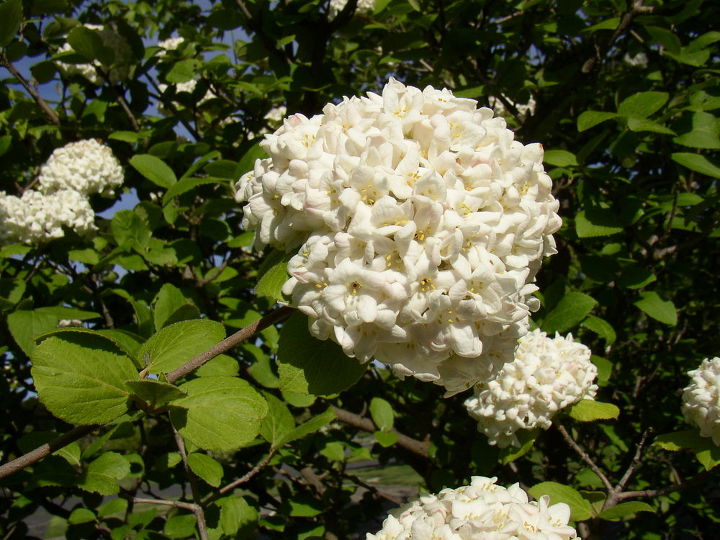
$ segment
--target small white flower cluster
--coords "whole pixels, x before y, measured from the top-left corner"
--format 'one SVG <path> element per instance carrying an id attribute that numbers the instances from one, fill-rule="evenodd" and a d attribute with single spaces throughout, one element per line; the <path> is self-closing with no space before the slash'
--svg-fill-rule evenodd
<path id="1" fill-rule="evenodd" d="M 525 117 L 534 115 L 536 104 L 535 99 L 531 96 L 526 104 L 516 103 L 512 100 L 508 100 L 510 104 L 514 106 L 518 113 L 519 119 L 524 119 Z M 494 97 L 490 97 L 488 101 L 489 105 L 494 111 L 497 116 L 505 117 L 508 116 L 509 112 L 502 101 L 498 98 Z"/>
<path id="2" fill-rule="evenodd" d="M 624 54 L 623 60 L 627 65 L 641 69 L 647 68 L 648 64 L 648 58 L 646 53 L 642 52 L 638 52 L 638 53 L 632 56 L 628 53 Z"/>
<path id="3" fill-rule="evenodd" d="M 39 190 L 27 190 L 19 197 L 0 192 L 0 243 L 36 243 L 64 236 L 63 226 L 70 228 L 82 235 L 95 230 L 94 219 L 95 215 L 88 199 L 89 195 L 97 193 L 112 195 L 115 188 L 123 184 L 124 176 L 122 168 L 110 149 L 95 140 L 81 140 L 56 149 L 40 170 L 38 178 Z"/>
<path id="4" fill-rule="evenodd" d="M 58 62 L 58 67 L 63 74 L 67 76 L 80 75 L 96 86 L 103 85 L 104 79 L 97 70 L 103 66 L 99 61 L 95 60 L 91 63 L 85 63 L 73 64 L 62 62 Z M 115 50 L 119 50 L 125 44 L 124 38 L 113 32 L 109 34 L 112 42 L 104 44 Z M 99 32 L 103 31 L 103 25 L 85 24 L 85 28 Z M 72 46 L 66 42 L 58 50 L 59 53 L 69 52 L 73 51 Z"/>
<path id="5" fill-rule="evenodd" d="M 176 50 L 184 43 L 184 37 L 174 37 L 158 42 L 157 46 L 163 49 L 157 53 L 158 57 L 163 57 L 167 55 L 167 51 L 171 51 Z"/>
<path id="6" fill-rule="evenodd" d="M 692 382 L 684 389 L 682 397 L 682 412 L 687 422 L 699 427 L 701 436 L 712 438 L 714 444 L 720 446 L 720 357 L 715 357 L 711 359 L 704 359 L 700 366 L 695 370 L 688 372 Z"/>
<path id="7" fill-rule="evenodd" d="M 54 150 L 47 162 L 41 167 L 38 182 L 43 192 L 48 193 L 64 189 L 73 190 L 85 195 L 100 194 L 112 196 L 115 188 L 121 186 L 124 180 L 123 169 L 110 148 L 94 139 L 87 139 L 68 144 L 63 147 Z"/>
<path id="8" fill-rule="evenodd" d="M 311 332 L 320 339 L 333 338 L 347 354 L 365 362 L 374 357 L 392 366 L 400 376 L 410 375 L 445 386 L 449 395 L 468 389 L 498 366 L 512 360 L 517 339 L 527 331 L 529 312 L 538 306 L 532 282 L 544 256 L 556 252 L 551 234 L 559 228 L 558 203 L 551 194 L 551 181 L 542 168 L 543 149 L 539 144 L 522 145 L 488 107 L 477 109 L 475 100 L 457 98 L 448 90 L 418 89 L 391 79 L 382 92 L 327 105 L 323 114 L 308 118 L 299 114 L 288 117 L 283 126 L 260 143 L 271 158 L 256 161 L 254 171 L 242 176 L 236 187 L 236 200 L 245 202 L 243 226 L 257 231 L 256 243 L 298 252 L 287 265 L 291 276 L 282 290 L 311 321 Z"/>
<path id="9" fill-rule="evenodd" d="M 197 86 L 198 80 L 194 79 L 174 84 L 173 85 L 176 94 L 183 93 L 192 94 Z M 196 101 L 196 105 L 200 106 L 216 96 L 212 91 L 208 90 L 203 97 Z M 159 104 L 158 109 L 166 115 L 174 114 L 170 110 Z M 159 84 L 158 87 L 160 91 L 164 93 L 169 86 L 165 84 Z M 172 101 L 176 106 L 181 105 L 176 101 Z"/>
<path id="10" fill-rule="evenodd" d="M 597 367 L 590 361 L 591 351 L 585 345 L 573 341 L 572 335 L 550 338 L 543 332 L 537 329 L 520 338 L 514 361 L 504 365 L 496 374 L 476 386 L 474 396 L 464 401 L 469 414 L 478 421 L 478 429 L 488 437 L 490 443 L 505 447 L 511 444 L 520 446 L 516 433 L 520 429 L 550 428 L 552 416 L 561 409 L 583 399 L 593 399 L 598 388 L 593 382 L 597 375 Z"/>
<path id="11" fill-rule="evenodd" d="M 348 0 L 330 0 L 329 13 L 330 19 L 334 19 L 342 10 L 346 5 Z M 375 0 L 358 0 L 355 13 L 358 14 L 369 13 L 373 12 L 375 5 Z"/>
<path id="12" fill-rule="evenodd" d="M 547 495 L 536 501 L 529 502 L 526 492 L 516 484 L 506 488 L 495 484 L 497 479 L 474 476 L 470 485 L 452 489 L 444 489 L 436 495 L 424 495 L 396 515 L 389 515 L 383 523 L 383 528 L 375 534 L 367 534 L 366 540 L 463 540 L 480 539 L 507 540 L 517 539 L 526 540 L 578 540 L 575 529 L 568 525 L 570 517 L 570 507 L 564 503 L 550 504 Z"/>
<path id="13" fill-rule="evenodd" d="M 64 236 L 63 226 L 69 227 L 81 234 L 87 233 L 94 230 L 94 213 L 86 197 L 74 190 L 61 190 L 46 195 L 38 191 L 28 190 L 20 198 L 0 192 L 0 243 L 26 243 L 31 244 Z"/>

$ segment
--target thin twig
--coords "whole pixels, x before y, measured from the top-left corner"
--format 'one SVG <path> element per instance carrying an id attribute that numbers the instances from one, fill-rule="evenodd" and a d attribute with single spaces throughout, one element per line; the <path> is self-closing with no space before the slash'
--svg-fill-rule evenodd
<path id="1" fill-rule="evenodd" d="M 140 131 L 141 127 L 137 119 L 134 114 L 130 108 L 128 103 L 123 94 L 120 90 L 116 89 L 115 88 L 116 100 L 123 110 L 128 118 L 132 126 L 135 131 Z"/>
<path id="2" fill-rule="evenodd" d="M 374 432 L 378 429 L 373 422 L 369 419 L 337 407 L 332 407 L 335 414 L 340 421 L 359 429 L 369 432 Z M 429 459 L 428 443 L 412 438 L 394 429 L 391 431 L 398 436 L 397 445 L 425 459 Z"/>
<path id="3" fill-rule="evenodd" d="M 617 494 L 616 498 L 617 502 L 620 502 L 627 499 L 646 497 L 650 497 L 652 498 L 669 494 L 678 491 L 684 490 L 702 483 L 706 480 L 714 473 L 720 472 L 720 467 L 716 467 L 716 468 L 704 471 L 687 481 L 681 484 L 655 490 L 648 490 L 630 491 Z"/>
<path id="4" fill-rule="evenodd" d="M 652 428 L 647 428 L 643 433 L 640 440 L 637 445 L 635 454 L 630 464 L 614 489 L 614 492 L 618 493 L 622 491 L 634 473 L 640 463 L 643 451 L 649 438 L 653 431 Z"/>
<path id="5" fill-rule="evenodd" d="M 207 540 L 208 536 L 207 527 L 203 509 L 200 503 L 199 491 L 197 485 L 197 479 L 194 473 L 189 467 L 186 449 L 182 437 L 172 424 L 171 425 L 173 434 L 178 450 L 180 454 L 185 472 L 189 480 L 192 498 L 195 504 L 193 511 L 196 517 L 199 535 L 201 540 Z"/>
<path id="6" fill-rule="evenodd" d="M 270 452 L 262 459 L 249 471 L 246 474 L 221 488 L 215 493 L 205 498 L 202 502 L 205 504 L 210 503 L 226 493 L 231 491 L 240 485 L 247 482 L 262 470 L 270 461 L 277 451 L 277 448 L 272 448 Z"/>
<path id="7" fill-rule="evenodd" d="M 0 64 L 8 70 L 28 92 L 54 125 L 61 126 L 61 120 L 57 114 L 48 104 L 37 91 L 17 70 L 11 62 L 9 61 L 4 53 L 0 53 Z"/>
<path id="8" fill-rule="evenodd" d="M 293 312 L 292 308 L 284 307 L 271 312 L 261 319 L 252 323 L 224 340 L 214 347 L 190 360 L 183 366 L 168 374 L 168 381 L 172 383 L 195 370 L 216 356 L 225 352 L 263 329 L 284 319 Z M 0 479 L 10 475 L 46 457 L 56 451 L 103 426 L 97 424 L 78 426 L 51 442 L 44 444 L 33 450 L 11 461 L 0 466 Z"/>
<path id="9" fill-rule="evenodd" d="M 154 499 L 134 497 L 132 502 L 139 504 L 153 504 L 167 506 L 171 506 L 188 510 L 194 513 L 196 508 L 196 505 L 192 503 L 188 503 L 180 501 L 176 501 L 160 499 Z"/>
<path id="10" fill-rule="evenodd" d="M 590 457 L 576 442 L 559 421 L 553 421 L 554 425 L 568 444 L 590 468 L 601 480 L 604 485 L 610 494 L 614 487 L 607 477 L 594 461 Z"/>

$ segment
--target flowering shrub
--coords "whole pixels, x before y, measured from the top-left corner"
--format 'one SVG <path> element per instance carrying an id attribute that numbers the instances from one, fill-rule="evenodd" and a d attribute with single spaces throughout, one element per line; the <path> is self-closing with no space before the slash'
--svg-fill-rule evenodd
<path id="1" fill-rule="evenodd" d="M 526 492 L 516 484 L 506 488 L 495 484 L 496 478 L 473 476 L 470 484 L 454 489 L 444 489 L 436 495 L 425 495 L 394 515 L 389 515 L 383 523 L 383 528 L 375 534 L 367 534 L 367 540 L 400 540 L 441 538 L 445 540 L 458 540 L 483 538 L 568 540 L 577 538 L 575 529 L 568 525 L 571 509 L 564 503 L 550 505 L 548 496 L 543 496 L 537 501 L 529 501 Z"/>
<path id="2" fill-rule="evenodd" d="M 246 202 L 243 226 L 258 230 L 256 244 L 298 250 L 287 266 L 291 276 L 282 290 L 309 319 L 314 336 L 335 339 L 347 354 L 365 362 L 375 357 L 392 366 L 395 372 L 445 386 L 449 395 L 466 389 L 512 358 L 516 339 L 526 332 L 529 312 L 538 306 L 532 283 L 543 256 L 555 253 L 552 235 L 559 227 L 558 204 L 550 193 L 551 183 L 542 166 L 542 147 L 538 144 L 522 145 L 489 108 L 477 109 L 475 100 L 456 98 L 449 90 L 417 89 L 391 79 L 382 92 L 327 105 L 322 114 L 309 119 L 299 114 L 288 117 L 283 126 L 261 144 L 271 157 L 256 162 L 254 171 L 243 176 L 237 184 L 237 200 Z"/>
<path id="3" fill-rule="evenodd" d="M 699 427 L 701 436 L 711 437 L 715 445 L 720 446 L 720 357 L 715 357 L 711 359 L 704 359 L 698 368 L 687 373 L 691 378 L 691 383 L 683 390 L 682 401 L 682 412 L 687 422 Z"/>
<path id="4" fill-rule="evenodd" d="M 358 0 L 356 8 L 356 13 L 361 14 L 366 13 L 370 13 L 373 11 L 375 4 L 375 0 Z M 340 11 L 344 8 L 347 3 L 347 0 L 331 0 L 329 7 L 329 14 L 330 18 L 335 18 Z"/>
<path id="5" fill-rule="evenodd" d="M 476 386 L 474 396 L 465 401 L 465 405 L 472 417 L 478 420 L 478 429 L 488 437 L 490 443 L 505 447 L 511 444 L 520 446 L 516 433 L 519 429 L 550 428 L 552 416 L 559 410 L 583 399 L 593 399 L 598 389 L 593 382 L 597 375 L 597 368 L 590 360 L 591 352 L 588 347 L 573 341 L 572 335 L 550 338 L 537 328 L 520 339 L 513 361 L 506 364 L 488 380 L 482 381 Z"/>

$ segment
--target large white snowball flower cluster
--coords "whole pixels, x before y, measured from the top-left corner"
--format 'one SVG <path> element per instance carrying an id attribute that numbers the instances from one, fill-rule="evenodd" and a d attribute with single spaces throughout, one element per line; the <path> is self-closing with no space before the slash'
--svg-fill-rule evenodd
<path id="1" fill-rule="evenodd" d="M 256 243 L 297 252 L 287 265 L 291 277 L 282 288 L 293 304 L 310 317 L 312 334 L 321 339 L 333 338 L 349 354 L 364 362 L 374 357 L 392 366 L 399 375 L 410 375 L 445 386 L 449 395 L 466 389 L 487 376 L 492 369 L 512 359 L 517 339 L 527 331 L 529 311 L 537 307 L 532 282 L 544 256 L 555 252 L 552 234 L 559 228 L 558 203 L 551 194 L 551 180 L 543 171 L 541 144 L 524 145 L 513 140 L 513 133 L 487 108 L 477 109 L 475 100 L 457 98 L 448 90 L 418 89 L 391 79 L 380 96 L 374 93 L 325 106 L 323 113 L 309 119 L 298 113 L 286 119 L 283 126 L 260 143 L 270 157 L 256 162 L 254 170 L 241 178 L 236 187 L 236 200 L 245 201 L 243 227 L 257 230 Z"/>
<path id="2" fill-rule="evenodd" d="M 466 400 L 465 405 L 472 417 L 478 420 L 478 429 L 488 437 L 490 443 L 503 447 L 520 444 L 516 432 L 521 429 L 550 428 L 552 416 L 558 411 L 582 399 L 594 399 L 598 387 L 594 383 L 598 370 L 591 360 L 591 350 L 584 345 L 573 341 L 572 334 L 565 337 L 557 335 L 553 339 L 537 329 L 520 338 L 514 361 L 506 364 L 488 380 L 478 383 L 473 397 Z"/>
<path id="3" fill-rule="evenodd" d="M 367 534 L 366 540 L 473 540 L 477 539 L 510 540 L 577 540 L 576 530 L 568 524 L 570 517 L 570 507 L 564 503 L 550 504 L 547 495 L 536 501 L 529 502 L 526 492 L 516 484 L 506 488 L 495 484 L 497 478 L 472 477 L 470 485 L 452 489 L 444 489 L 436 495 L 425 495 L 395 515 L 390 515 L 386 518 L 380 531 L 374 534 Z"/>
<path id="4" fill-rule="evenodd" d="M 81 235 L 95 230 L 94 213 L 86 197 L 82 194 L 72 190 L 61 190 L 48 194 L 44 194 L 38 191 L 28 190 L 20 198 L 0 192 L 0 243 L 26 243 L 30 244 L 64 236 L 63 226 L 73 229 Z"/>
<path id="5" fill-rule="evenodd" d="M 686 421 L 700 428 L 700 434 L 704 437 L 711 437 L 714 443 L 720 447 L 720 357 L 715 357 L 711 359 L 705 359 L 697 369 L 687 373 L 691 378 L 691 383 L 684 389 L 682 397 L 682 411 Z"/>
<path id="6" fill-rule="evenodd" d="M 99 193 L 109 195 L 114 194 L 114 189 L 122 185 L 124 178 L 123 169 L 110 148 L 94 139 L 89 139 L 71 143 L 55 150 L 45 164 L 41 167 L 38 182 L 42 191 L 47 193 L 63 189 L 70 189 L 86 195 Z"/>
<path id="7" fill-rule="evenodd" d="M 373 12 L 375 5 L 375 0 L 358 0 L 355 12 L 358 14 L 369 13 Z M 329 15 L 331 19 L 335 18 L 343 9 L 347 3 L 348 0 L 330 0 Z"/>

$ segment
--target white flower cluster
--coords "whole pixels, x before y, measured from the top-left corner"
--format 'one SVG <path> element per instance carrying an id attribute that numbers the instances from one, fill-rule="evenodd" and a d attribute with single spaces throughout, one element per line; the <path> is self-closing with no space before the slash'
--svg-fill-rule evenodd
<path id="1" fill-rule="evenodd" d="M 711 359 L 704 359 L 700 366 L 695 370 L 688 372 L 692 382 L 684 389 L 682 397 L 682 412 L 687 422 L 699 427 L 701 436 L 712 438 L 714 444 L 720 446 L 720 357 L 715 357 Z"/>
<path id="2" fill-rule="evenodd" d="M 519 119 L 524 119 L 525 117 L 534 115 L 536 104 L 535 99 L 531 96 L 526 104 L 516 103 L 512 100 L 508 100 L 510 104 L 514 106 L 518 113 Z M 494 97 L 490 97 L 488 102 L 490 106 L 494 111 L 497 116 L 506 117 L 509 113 L 503 102 L 498 98 Z"/>
<path id="3" fill-rule="evenodd" d="M 326 106 L 321 114 L 309 119 L 299 113 L 286 119 L 283 126 L 260 143 L 271 158 L 256 161 L 254 171 L 242 176 L 236 187 L 236 200 L 249 202 L 244 209 L 243 227 L 257 230 L 256 244 L 298 251 L 287 266 L 291 277 L 282 288 L 292 304 L 310 317 L 312 334 L 321 339 L 333 338 L 347 354 L 365 362 L 374 357 L 392 366 L 399 375 L 410 375 L 445 386 L 449 395 L 469 388 L 497 366 L 512 359 L 517 339 L 527 331 L 529 312 L 539 303 L 530 295 L 538 288 L 531 284 L 544 256 L 555 252 L 552 234 L 559 228 L 558 203 L 551 194 L 551 181 L 542 168 L 543 148 L 538 144 L 525 145 L 513 140 L 513 133 L 487 108 L 477 109 L 475 100 L 457 98 L 448 90 L 418 89 L 391 79 L 380 96 L 373 93 Z"/>
<path id="4" fill-rule="evenodd" d="M 193 79 L 171 85 L 174 87 L 176 94 L 183 93 L 187 93 L 192 94 L 195 90 L 197 86 L 198 80 Z M 196 101 L 196 105 L 200 106 L 216 96 L 212 91 L 208 90 L 203 97 Z M 167 115 L 173 114 L 173 112 L 160 104 L 157 109 Z M 167 89 L 168 85 L 162 83 L 158 85 L 159 90 L 164 93 Z M 172 101 L 176 106 L 181 105 L 176 101 Z"/>
<path id="5" fill-rule="evenodd" d="M 167 51 L 177 50 L 184 42 L 184 37 L 174 37 L 158 42 L 157 46 L 161 48 L 162 50 L 158 52 L 158 56 L 163 57 L 167 55 Z"/>
<path id="6" fill-rule="evenodd" d="M 0 192 L 0 243 L 26 243 L 30 244 L 64 236 L 63 226 L 69 227 L 81 234 L 95 230 L 94 213 L 85 196 L 73 190 L 61 190 L 46 195 L 38 191 L 28 190 L 20 198 Z"/>
<path id="7" fill-rule="evenodd" d="M 470 415 L 478 421 L 478 429 L 488 437 L 490 443 L 504 448 L 510 444 L 520 446 L 516 433 L 520 429 L 550 428 L 552 416 L 559 410 L 580 400 L 594 398 L 598 388 L 593 382 L 597 375 L 597 367 L 590 361 L 591 351 L 585 345 L 573 341 L 572 335 L 550 338 L 543 332 L 537 329 L 520 338 L 514 361 L 504 365 L 496 374 L 476 386 L 474 396 L 466 400 L 465 405 Z"/>
<path id="8" fill-rule="evenodd" d="M 0 192 L 0 243 L 36 243 L 64 236 L 63 227 L 71 228 L 81 235 L 95 230 L 94 219 L 95 215 L 88 199 L 89 195 L 97 193 L 112 195 L 115 188 L 122 184 L 124 177 L 122 168 L 110 149 L 95 140 L 81 140 L 55 150 L 40 170 L 38 178 L 39 190 L 27 190 L 19 197 Z"/>
<path id="9" fill-rule="evenodd" d="M 506 488 L 495 484 L 497 478 L 472 477 L 470 485 L 452 489 L 444 489 L 436 495 L 424 495 L 394 516 L 390 514 L 383 523 L 383 528 L 375 534 L 367 534 L 366 540 L 469 540 L 473 539 L 512 540 L 578 540 L 575 529 L 569 525 L 570 507 L 562 502 L 550 506 L 547 495 L 536 501 L 529 502 L 526 492 L 516 484 Z"/>
<path id="10" fill-rule="evenodd" d="M 110 148 L 94 139 L 87 139 L 68 144 L 63 147 L 54 150 L 47 162 L 41 167 L 38 182 L 43 192 L 47 193 L 64 189 L 73 190 L 85 195 L 100 193 L 106 195 L 113 195 L 115 188 L 121 186 L 124 180 L 123 169 Z"/>
<path id="11" fill-rule="evenodd" d="M 329 15 L 332 20 L 340 13 L 347 3 L 347 0 L 330 0 Z M 373 12 L 375 5 L 375 0 L 358 0 L 356 10 L 357 14 L 369 13 Z"/>

